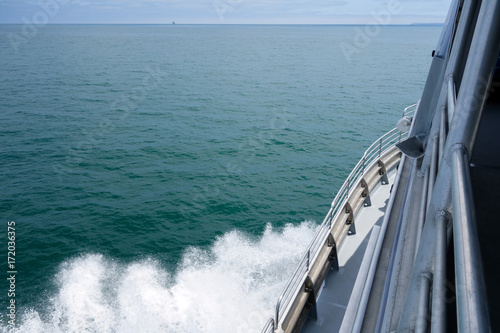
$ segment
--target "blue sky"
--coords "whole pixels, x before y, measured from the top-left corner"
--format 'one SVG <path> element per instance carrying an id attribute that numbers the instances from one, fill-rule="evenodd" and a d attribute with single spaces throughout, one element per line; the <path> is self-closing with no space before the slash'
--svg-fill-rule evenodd
<path id="1" fill-rule="evenodd" d="M 53 23 L 131 23 L 150 24 L 175 23 L 252 24 L 391 24 L 430 23 L 444 22 L 451 0 L 292 0 L 0 0 L 0 23 L 24 23 L 28 22 L 40 24 Z"/>

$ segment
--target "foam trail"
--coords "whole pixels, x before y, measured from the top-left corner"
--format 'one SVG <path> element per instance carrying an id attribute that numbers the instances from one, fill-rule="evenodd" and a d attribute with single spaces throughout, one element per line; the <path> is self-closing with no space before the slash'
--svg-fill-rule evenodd
<path id="1" fill-rule="evenodd" d="M 35 309 L 28 310 L 18 318 L 17 332 L 29 333 L 40 332 L 179 332 L 236 333 L 259 332 L 268 318 L 272 316 L 276 300 L 314 233 L 317 225 L 305 222 L 298 226 L 287 225 L 281 232 L 275 231 L 268 225 L 262 237 L 255 241 L 239 231 L 232 231 L 217 239 L 213 246 L 206 250 L 194 247 L 187 250 L 175 275 L 168 273 L 155 260 L 149 259 L 127 265 L 117 263 L 98 254 L 90 254 L 79 257 L 62 264 L 57 279 L 59 286 L 58 292 L 50 299 L 49 316 L 43 316 Z M 7 332 L 7 327 L 2 324 L 2 332 Z"/>

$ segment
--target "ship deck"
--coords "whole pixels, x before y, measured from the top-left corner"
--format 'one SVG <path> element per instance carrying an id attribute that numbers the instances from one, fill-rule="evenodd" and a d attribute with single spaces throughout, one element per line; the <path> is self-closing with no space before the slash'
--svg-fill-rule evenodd
<path id="1" fill-rule="evenodd" d="M 370 263 L 373 249 L 386 209 L 389 199 L 391 189 L 397 172 L 396 168 L 388 172 L 389 184 L 385 185 L 378 185 L 371 194 L 371 206 L 362 208 L 355 220 L 356 234 L 348 236 L 339 249 L 339 271 L 332 270 L 327 276 L 317 302 L 317 320 L 308 319 L 301 332 L 308 333 L 339 332 L 349 304 L 355 305 L 359 303 L 364 283 L 366 279 L 367 267 Z"/>

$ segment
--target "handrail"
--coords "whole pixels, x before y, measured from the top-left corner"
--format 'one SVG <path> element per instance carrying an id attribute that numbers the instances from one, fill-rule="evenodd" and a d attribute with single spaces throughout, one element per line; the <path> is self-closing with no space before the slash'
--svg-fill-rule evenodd
<path id="1" fill-rule="evenodd" d="M 275 329 L 275 325 L 274 320 L 273 318 L 270 318 L 267 322 L 262 331 L 260 332 L 263 333 L 273 333 Z"/>
<path id="2" fill-rule="evenodd" d="M 276 304 L 274 320 L 275 331 L 280 325 L 280 319 L 288 310 L 308 275 L 312 263 L 314 263 L 320 252 L 321 247 L 326 241 L 333 227 L 332 223 L 341 212 L 345 206 L 353 188 L 360 182 L 366 170 L 369 170 L 373 164 L 377 163 L 383 155 L 396 144 L 404 140 L 408 136 L 408 132 L 402 132 L 396 128 L 394 128 L 375 141 L 365 152 L 363 156 L 351 172 L 333 200 L 330 209 L 298 264 L 297 268 L 287 283 Z M 403 116 L 412 117 L 416 111 L 417 103 L 404 108 Z"/>
<path id="3" fill-rule="evenodd" d="M 415 114 L 416 108 L 418 104 L 419 103 L 416 103 L 406 107 L 403 111 L 403 117 L 406 116 L 413 116 Z"/>
<path id="4" fill-rule="evenodd" d="M 467 149 L 462 145 L 457 145 L 452 153 L 452 189 L 455 262 L 458 332 L 490 332 L 490 328 L 486 292 L 482 268 L 482 264 L 473 197 L 469 166 L 470 161 Z"/>

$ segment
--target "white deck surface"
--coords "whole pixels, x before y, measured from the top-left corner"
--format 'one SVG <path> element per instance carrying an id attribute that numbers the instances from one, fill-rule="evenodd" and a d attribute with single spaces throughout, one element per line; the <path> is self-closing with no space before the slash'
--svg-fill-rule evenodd
<path id="1" fill-rule="evenodd" d="M 327 276 L 325 280 L 325 285 L 320 294 L 317 304 L 317 311 L 318 319 L 315 321 L 310 319 L 306 322 L 302 330 L 303 333 L 330 332 L 338 332 L 342 324 L 342 322 L 363 257 L 374 225 L 381 225 L 387 204 L 389 200 L 390 192 L 396 174 L 396 170 L 392 170 L 389 174 L 389 185 L 378 185 L 371 194 L 371 206 L 362 208 L 355 220 L 356 234 L 347 237 L 341 246 L 338 254 L 339 258 L 339 271 L 332 270 Z"/>

